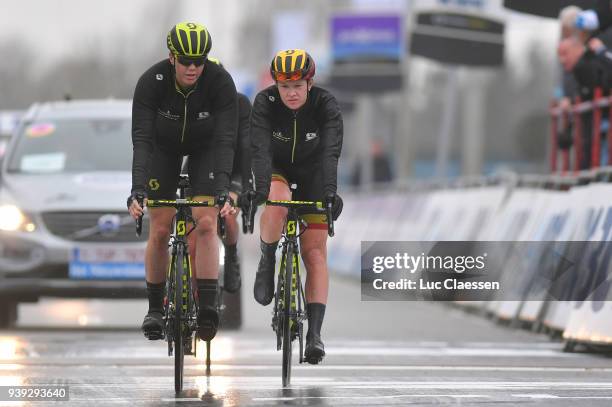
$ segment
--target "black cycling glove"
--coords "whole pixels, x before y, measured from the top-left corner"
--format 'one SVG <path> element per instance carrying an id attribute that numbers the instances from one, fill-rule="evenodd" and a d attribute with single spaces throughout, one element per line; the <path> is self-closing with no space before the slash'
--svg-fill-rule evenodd
<path id="1" fill-rule="evenodd" d="M 142 209 L 144 202 L 145 197 L 146 199 L 146 194 L 142 192 L 132 192 L 128 198 L 127 199 L 127 208 L 129 209 L 131 205 L 134 200 L 137 200 Z"/>
<path id="2" fill-rule="evenodd" d="M 340 215 L 343 209 L 343 201 L 339 194 L 333 193 L 327 193 L 325 199 L 325 204 L 331 203 L 332 205 L 332 216 L 334 221 L 336 221 Z"/>

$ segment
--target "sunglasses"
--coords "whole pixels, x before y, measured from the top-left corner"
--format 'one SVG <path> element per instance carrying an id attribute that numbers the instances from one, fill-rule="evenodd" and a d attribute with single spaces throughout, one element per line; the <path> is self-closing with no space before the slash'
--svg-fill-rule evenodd
<path id="1" fill-rule="evenodd" d="M 301 71 L 297 71 L 293 72 L 287 73 L 278 72 L 274 73 L 275 79 L 277 81 L 296 81 L 302 79 L 303 76 Z"/>
<path id="2" fill-rule="evenodd" d="M 192 64 L 193 64 L 197 67 L 198 67 L 202 66 L 205 62 L 206 61 L 206 57 L 205 56 L 199 57 L 188 57 L 180 55 L 175 55 L 176 60 L 182 65 L 188 67 Z"/>

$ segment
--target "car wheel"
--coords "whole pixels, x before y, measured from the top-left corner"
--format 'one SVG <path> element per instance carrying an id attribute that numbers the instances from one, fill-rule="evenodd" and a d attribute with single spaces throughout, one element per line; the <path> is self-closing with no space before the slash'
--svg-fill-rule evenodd
<path id="1" fill-rule="evenodd" d="M 18 303 L 16 301 L 7 299 L 0 299 L 0 329 L 5 329 L 10 328 L 14 326 L 17 320 L 17 307 Z"/>

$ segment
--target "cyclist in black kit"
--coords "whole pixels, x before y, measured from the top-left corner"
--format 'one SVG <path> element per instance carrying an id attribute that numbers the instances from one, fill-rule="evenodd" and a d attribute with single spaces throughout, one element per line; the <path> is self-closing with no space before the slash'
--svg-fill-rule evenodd
<path id="1" fill-rule="evenodd" d="M 216 201 L 218 208 L 193 208 L 193 214 L 197 223 L 196 236 L 197 253 L 195 260 L 199 300 L 198 335 L 202 340 L 210 340 L 215 336 L 219 321 L 216 309 L 218 277 L 217 213 L 225 217 L 234 211 L 227 201 L 237 127 L 237 96 L 234 83 L 230 75 L 216 64 L 206 61 L 212 45 L 210 33 L 202 24 L 183 22 L 174 26 L 167 35 L 168 58 L 152 66 L 140 78 L 136 86 L 133 102 L 132 133 L 133 146 L 132 189 L 128 201 L 129 213 L 136 218 L 143 214 L 143 207 L 138 201 L 144 198 L 144 207 L 147 199 L 175 199 L 182 159 L 185 154 L 189 156 L 189 174 L 195 201 Z M 175 210 L 171 208 L 150 208 L 150 229 L 145 258 L 146 277 L 149 309 L 141 327 L 146 337 L 158 338 L 163 328 L 163 305 L 165 281 L 168 265 L 168 242 Z"/>
<path id="2" fill-rule="evenodd" d="M 234 202 L 241 202 L 240 196 L 243 190 L 249 190 L 253 189 L 250 152 L 249 123 L 252 105 L 247 96 L 238 92 L 238 130 L 236 142 L 234 148 L 235 152 L 230 187 L 230 196 Z M 238 216 L 240 211 L 237 207 L 232 216 L 227 217 L 225 223 L 225 236 L 223 240 L 225 256 L 224 261 L 224 290 L 230 293 L 237 293 L 241 285 L 240 265 L 237 247 L 239 233 Z M 216 58 L 208 57 L 208 62 L 213 62 L 223 67 L 222 63 Z M 183 164 L 183 173 L 188 165 L 188 159 Z M 189 235 L 189 247 L 195 247 Z M 196 254 L 193 249 L 190 254 Z"/>
<path id="3" fill-rule="evenodd" d="M 271 62 L 270 72 L 276 84 L 262 91 L 256 96 L 251 117 L 252 162 L 256 185 L 254 194 L 257 205 L 269 200 L 296 200 L 319 201 L 333 204 L 336 219 L 342 209 L 342 201 L 337 194 L 337 166 L 342 147 L 343 127 L 342 116 L 336 99 L 328 91 L 312 85 L 316 66 L 310 55 L 303 50 L 280 51 Z M 325 215 L 307 214 L 302 217 L 308 224 L 308 228 L 300 238 L 301 253 L 307 272 L 305 288 L 308 320 L 308 330 L 306 338 L 305 358 L 308 363 L 318 364 L 325 354 L 321 334 L 328 293 L 327 250 L 327 228 Z M 261 217 L 261 257 L 257 271 L 254 292 L 255 299 L 262 305 L 269 305 L 274 295 L 275 254 L 287 214 L 287 208 L 271 206 L 266 207 Z M 297 188 L 293 193 L 290 189 L 291 184 L 296 184 Z"/>

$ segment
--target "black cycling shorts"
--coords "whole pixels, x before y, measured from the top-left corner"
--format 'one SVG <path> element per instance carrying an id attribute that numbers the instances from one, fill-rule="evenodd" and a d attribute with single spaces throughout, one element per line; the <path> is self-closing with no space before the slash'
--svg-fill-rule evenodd
<path id="1" fill-rule="evenodd" d="M 233 192 L 239 195 L 242 193 L 243 189 L 242 182 L 242 178 L 240 174 L 232 174 L 232 176 L 230 180 L 230 189 L 229 187 L 230 192 Z"/>
<path id="2" fill-rule="evenodd" d="M 155 146 L 152 158 L 150 175 L 147 187 L 147 196 L 152 199 L 166 199 L 171 200 L 176 199 L 176 195 L 183 156 L 179 154 L 166 152 L 156 147 Z M 214 152 L 210 149 L 205 149 L 189 155 L 188 166 L 187 170 L 190 180 L 192 196 L 201 196 L 214 197 L 215 191 L 213 165 Z"/>
<path id="3" fill-rule="evenodd" d="M 292 200 L 297 201 L 315 201 L 324 202 L 322 166 L 318 164 L 313 164 L 307 168 L 305 167 L 288 169 L 274 166 L 272 170 L 272 181 L 279 181 L 288 185 L 292 193 Z M 325 214 L 321 213 L 309 213 L 306 211 L 301 214 L 301 216 L 311 228 L 318 229 L 327 229 L 327 223 Z M 291 189 L 292 185 L 295 185 L 296 189 Z"/>

